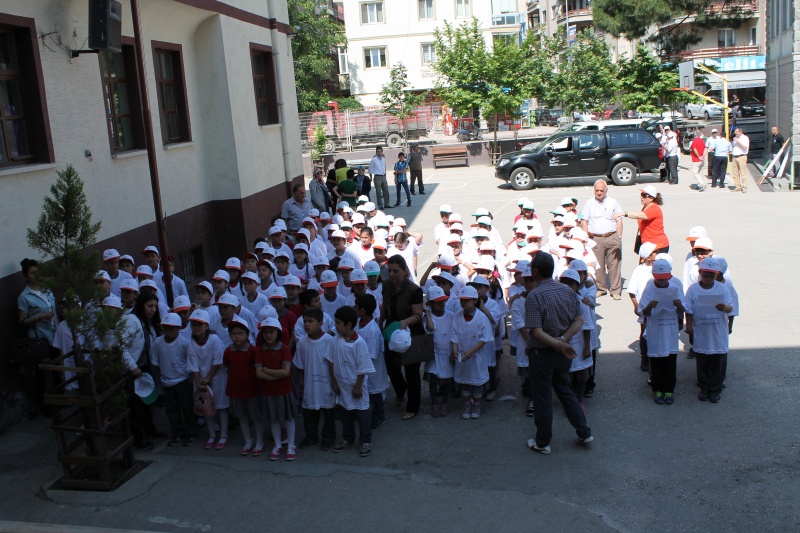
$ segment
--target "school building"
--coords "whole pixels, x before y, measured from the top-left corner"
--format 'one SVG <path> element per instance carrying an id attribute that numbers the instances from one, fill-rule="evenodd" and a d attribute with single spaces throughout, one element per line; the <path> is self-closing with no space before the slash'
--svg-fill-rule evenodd
<path id="1" fill-rule="evenodd" d="M 141 263 L 143 247 L 158 244 L 145 136 L 143 89 L 147 89 L 169 250 L 176 261 L 176 273 L 189 282 L 209 276 L 229 256 L 242 254 L 258 236 L 263 236 L 295 183 L 302 183 L 302 167 L 287 0 L 142 0 L 138 2 L 145 72 L 144 80 L 137 76 L 134 36 L 134 0 L 120 0 L 122 52 L 72 53 L 88 48 L 90 0 L 3 0 L 0 4 L 0 209 L 0 369 L 4 363 L 17 323 L 16 298 L 25 285 L 18 264 L 24 257 L 39 258 L 26 244 L 26 228 L 36 228 L 43 200 L 60 171 L 70 164 L 80 173 L 95 221 L 103 222 L 97 249 L 114 248 Z"/>

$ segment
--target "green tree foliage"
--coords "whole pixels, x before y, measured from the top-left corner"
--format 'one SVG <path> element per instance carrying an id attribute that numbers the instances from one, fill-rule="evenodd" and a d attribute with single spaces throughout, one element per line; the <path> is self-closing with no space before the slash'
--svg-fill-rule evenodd
<path id="1" fill-rule="evenodd" d="M 406 131 L 406 123 L 405 119 L 413 115 L 415 109 L 421 105 L 425 98 L 425 94 L 416 94 L 411 92 L 406 88 L 409 86 L 407 69 L 402 62 L 398 62 L 391 69 L 389 82 L 382 86 L 380 94 L 379 101 L 386 106 L 384 111 L 400 119 L 400 127 L 404 142 L 407 136 Z"/>
<path id="2" fill-rule="evenodd" d="M 672 90 L 679 85 L 679 77 L 677 64 L 661 63 L 647 47 L 639 45 L 633 58 L 622 58 L 618 61 L 620 88 L 619 101 L 623 108 L 643 112 L 650 112 L 661 111 L 662 105 L 687 100 L 687 94 Z"/>
<path id="3" fill-rule="evenodd" d="M 337 47 L 347 45 L 344 27 L 333 18 L 325 13 L 316 13 L 316 0 L 288 0 L 289 21 L 295 33 L 291 41 L 297 91 L 298 111 L 303 112 L 323 110 L 327 108 L 327 102 L 331 99 L 329 93 L 321 88 L 320 79 L 329 78 L 336 69 L 336 63 L 333 58 Z"/>
<path id="4" fill-rule="evenodd" d="M 585 110 L 598 111 L 602 110 L 607 102 L 613 100 L 619 88 L 619 81 L 617 77 L 617 67 L 611 60 L 609 48 L 604 39 L 596 37 L 587 31 L 578 36 L 576 42 L 562 52 L 558 71 L 554 77 L 554 82 L 549 85 L 545 100 L 551 102 L 560 102 L 566 113 Z"/>
<path id="5" fill-rule="evenodd" d="M 684 50 L 688 46 L 698 43 L 707 29 L 718 27 L 738 28 L 744 21 L 752 16 L 752 11 L 745 0 L 593 0 L 592 4 L 594 24 L 600 29 L 617 36 L 623 36 L 630 40 L 637 40 L 649 35 L 652 25 L 657 25 L 658 30 L 647 38 L 656 45 L 660 55 L 666 57 Z"/>

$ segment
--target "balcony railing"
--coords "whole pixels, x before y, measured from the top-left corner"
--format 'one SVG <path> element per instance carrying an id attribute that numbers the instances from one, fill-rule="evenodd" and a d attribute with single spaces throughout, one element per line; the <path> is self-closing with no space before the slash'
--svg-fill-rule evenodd
<path id="1" fill-rule="evenodd" d="M 592 16 L 592 8 L 590 7 L 579 9 L 570 9 L 568 14 L 571 21 L 586 17 L 591 18 Z M 566 21 L 567 15 L 562 6 L 558 6 L 558 8 L 554 8 L 553 18 L 559 23 Z"/>
<path id="2" fill-rule="evenodd" d="M 738 10 L 747 13 L 758 15 L 758 4 L 756 1 L 744 0 L 732 1 L 727 2 L 723 1 L 715 1 L 709 4 L 706 10 L 711 14 L 719 15 L 728 13 L 732 13 Z"/>
<path id="3" fill-rule="evenodd" d="M 518 13 L 506 13 L 504 14 L 496 14 L 492 16 L 492 25 L 495 26 L 516 25 L 520 23 L 520 17 Z"/>
<path id="4" fill-rule="evenodd" d="M 764 55 L 763 47 L 760 45 L 754 45 L 752 46 L 743 46 L 716 48 L 704 48 L 688 50 L 674 55 L 673 58 L 678 58 L 685 61 L 688 60 L 740 56 Z"/>

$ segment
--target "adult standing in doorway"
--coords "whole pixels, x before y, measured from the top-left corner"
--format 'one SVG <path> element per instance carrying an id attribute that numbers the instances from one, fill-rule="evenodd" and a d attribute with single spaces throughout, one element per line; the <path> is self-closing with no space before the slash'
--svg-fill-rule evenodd
<path id="1" fill-rule="evenodd" d="M 624 212 L 616 200 L 607 196 L 607 183 L 602 178 L 594 183 L 594 197 L 587 202 L 583 208 L 581 226 L 597 244 L 593 251 L 597 257 L 597 263 L 596 280 L 598 289 L 597 296 L 603 296 L 610 292 L 614 300 L 619 300 L 622 288 L 621 267 L 621 252 L 622 222 L 613 216 Z M 609 281 L 605 280 L 607 270 Z"/>
<path id="2" fill-rule="evenodd" d="M 292 197 L 285 201 L 282 206 L 281 213 L 281 217 L 286 223 L 289 235 L 294 235 L 302 226 L 303 219 L 309 216 L 310 212 L 313 207 L 312 203 L 306 198 L 306 190 L 304 184 L 297 184 L 292 189 Z"/>
<path id="3" fill-rule="evenodd" d="M 552 392 L 556 394 L 571 425 L 575 428 L 579 445 L 594 441 L 583 410 L 571 387 L 569 373 L 572 361 L 577 355 L 569 340 L 576 334 L 580 335 L 583 322 L 579 301 L 573 290 L 553 279 L 554 261 L 551 254 L 540 253 L 535 255 L 529 269 L 535 285 L 525 298 L 525 326 L 529 333 L 527 344 L 532 399 L 535 414 L 536 438 L 528 440 L 528 448 L 544 455 L 549 454 L 553 419 Z"/>
<path id="4" fill-rule="evenodd" d="M 371 160 L 368 168 L 368 172 L 371 176 L 372 182 L 376 192 L 376 201 L 379 211 L 391 207 L 391 202 L 388 184 L 386 177 L 386 160 L 382 147 L 376 147 L 376 153 Z"/>
<path id="5" fill-rule="evenodd" d="M 734 137 L 732 141 L 732 175 L 734 183 L 734 192 L 739 192 L 746 193 L 749 174 L 747 167 L 748 156 L 750 143 L 749 137 L 744 134 L 742 128 L 736 128 L 734 132 Z"/>
<path id="6" fill-rule="evenodd" d="M 410 172 L 410 191 L 412 195 L 415 195 L 415 184 L 418 180 L 419 186 L 419 191 L 421 195 L 425 195 L 422 171 L 422 154 L 417 143 L 411 144 L 411 149 L 408 155 L 408 164 Z"/>

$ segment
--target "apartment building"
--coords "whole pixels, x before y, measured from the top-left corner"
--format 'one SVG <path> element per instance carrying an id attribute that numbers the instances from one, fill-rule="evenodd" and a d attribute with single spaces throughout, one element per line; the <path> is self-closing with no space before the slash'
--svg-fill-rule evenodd
<path id="1" fill-rule="evenodd" d="M 797 183 L 800 178 L 800 54 L 800 29 L 797 22 L 800 18 L 800 3 L 789 0 L 767 0 L 767 48 L 766 67 L 767 127 L 778 126 L 785 138 L 792 140 L 792 165 L 790 169 Z"/>

